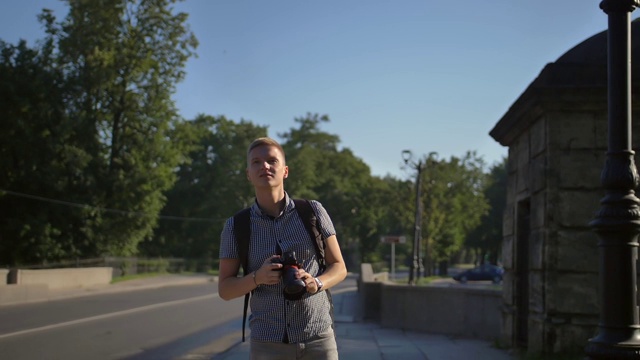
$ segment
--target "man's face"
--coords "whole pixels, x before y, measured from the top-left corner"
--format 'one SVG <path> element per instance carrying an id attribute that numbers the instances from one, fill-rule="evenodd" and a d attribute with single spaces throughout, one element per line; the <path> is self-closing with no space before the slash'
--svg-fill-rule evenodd
<path id="1" fill-rule="evenodd" d="M 248 179 L 256 188 L 263 187 L 275 187 L 282 186 L 285 178 L 288 176 L 288 168 L 285 164 L 284 156 L 277 147 L 268 145 L 262 145 L 251 150 L 248 157 L 248 164 L 246 172 Z"/>

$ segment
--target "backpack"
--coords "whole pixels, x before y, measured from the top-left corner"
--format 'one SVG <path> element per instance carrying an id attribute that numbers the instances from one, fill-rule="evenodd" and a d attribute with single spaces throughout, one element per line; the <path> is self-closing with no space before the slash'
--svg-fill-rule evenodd
<path id="1" fill-rule="evenodd" d="M 326 268 L 325 256 L 324 256 L 326 244 L 322 235 L 319 230 L 319 221 L 309 201 L 304 199 L 292 199 L 295 204 L 295 208 L 303 223 L 315 247 L 318 261 L 320 267 L 319 272 L 322 273 Z M 251 232 L 250 219 L 250 208 L 245 208 L 234 215 L 234 231 L 237 244 L 239 258 L 245 277 L 248 273 L 249 245 Z M 242 342 L 245 342 L 245 327 L 249 300 L 251 292 L 245 294 L 242 327 Z M 333 305 L 331 295 L 327 288 L 326 292 L 331 305 L 331 317 L 333 323 Z"/>

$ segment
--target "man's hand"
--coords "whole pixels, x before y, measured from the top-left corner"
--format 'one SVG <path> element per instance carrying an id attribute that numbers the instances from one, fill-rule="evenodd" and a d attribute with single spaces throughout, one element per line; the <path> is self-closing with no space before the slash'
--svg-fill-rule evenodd
<path id="1" fill-rule="evenodd" d="M 318 290 L 318 285 L 313 276 L 305 271 L 303 268 L 299 269 L 298 268 L 297 277 L 304 281 L 307 293 L 314 294 L 319 291 Z"/>
<path id="2" fill-rule="evenodd" d="M 278 255 L 274 255 L 264 261 L 262 265 L 259 269 L 255 271 L 255 279 L 257 285 L 271 285 L 279 283 L 282 276 L 282 271 L 280 271 L 284 265 L 278 262 L 274 263 L 272 261 L 281 257 Z"/>

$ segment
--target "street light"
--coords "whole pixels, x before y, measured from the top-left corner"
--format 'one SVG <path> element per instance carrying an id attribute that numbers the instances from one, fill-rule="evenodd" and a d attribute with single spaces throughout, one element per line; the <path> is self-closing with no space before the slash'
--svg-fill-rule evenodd
<path id="1" fill-rule="evenodd" d="M 639 181 L 634 159 L 634 152 L 631 148 L 631 47 L 630 14 L 640 3 L 636 0 L 604 0 L 599 5 L 608 17 L 608 149 L 606 162 L 600 180 L 605 190 L 605 196 L 601 201 L 601 207 L 590 226 L 598 234 L 601 310 L 597 336 L 589 340 L 585 350 L 588 359 L 640 359 L 640 324 L 638 312 L 636 263 L 638 255 L 638 235 L 640 231 L 640 200 L 634 193 Z"/>
<path id="2" fill-rule="evenodd" d="M 424 165 L 421 159 L 417 162 L 412 161 L 413 153 L 409 150 L 402 150 L 402 157 L 405 164 L 417 170 L 416 183 L 416 195 L 415 218 L 414 238 L 413 249 L 413 260 L 410 271 L 409 280 L 409 285 L 416 285 L 422 271 L 420 254 L 421 232 L 422 207 L 421 198 L 421 175 Z"/>

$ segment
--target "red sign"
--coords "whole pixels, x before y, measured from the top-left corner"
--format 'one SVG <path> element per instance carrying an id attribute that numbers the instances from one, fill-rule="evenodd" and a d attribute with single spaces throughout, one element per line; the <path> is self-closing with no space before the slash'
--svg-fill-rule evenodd
<path id="1" fill-rule="evenodd" d="M 381 236 L 381 242 L 386 243 L 406 243 L 406 238 L 405 236 L 389 235 L 384 235 L 386 236 Z"/>

